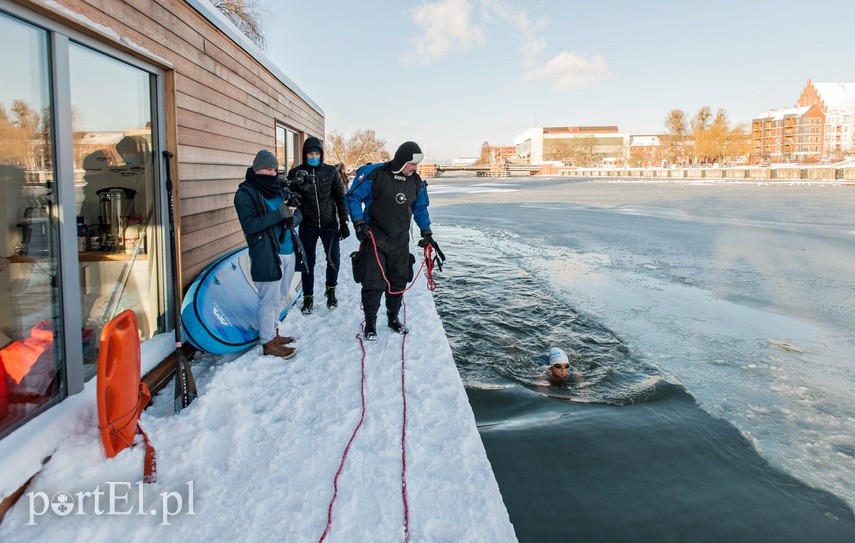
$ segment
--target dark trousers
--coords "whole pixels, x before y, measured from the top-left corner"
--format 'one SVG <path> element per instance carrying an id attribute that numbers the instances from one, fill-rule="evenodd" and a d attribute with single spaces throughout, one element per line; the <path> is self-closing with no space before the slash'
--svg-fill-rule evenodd
<path id="1" fill-rule="evenodd" d="M 397 316 L 402 304 L 403 294 L 389 294 L 380 265 L 385 273 L 393 292 L 402 292 L 411 278 L 412 270 L 412 264 L 407 243 L 389 246 L 378 244 L 377 254 L 374 253 L 374 245 L 369 239 L 360 245 L 360 264 L 363 268 L 363 274 L 361 297 L 365 317 L 376 317 L 380 306 L 381 296 L 385 293 L 386 310 L 388 315 Z"/>
<path id="2" fill-rule="evenodd" d="M 304 248 L 308 273 L 304 273 L 302 279 L 303 295 L 313 295 L 314 283 L 314 269 L 316 261 L 316 248 L 319 237 L 324 249 L 324 256 L 327 262 L 326 273 L 326 286 L 336 286 L 340 264 L 340 254 L 339 231 L 338 227 L 321 228 L 303 224 L 299 225 L 299 237 Z"/>

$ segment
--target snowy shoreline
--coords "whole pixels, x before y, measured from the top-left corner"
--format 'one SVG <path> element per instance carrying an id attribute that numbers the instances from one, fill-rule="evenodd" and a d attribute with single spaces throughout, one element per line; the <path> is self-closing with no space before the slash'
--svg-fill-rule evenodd
<path id="1" fill-rule="evenodd" d="M 0 528 L 0 539 L 7 542 L 63 538 L 105 540 L 120 534 L 132 541 L 148 541 L 163 534 L 174 540 L 317 541 L 326 525 L 334 478 L 346 444 L 360 417 L 361 349 L 356 337 L 361 319 L 359 289 L 345 269 L 339 279 L 339 307 L 332 311 L 322 306 L 309 316 L 290 311 L 281 328 L 283 334 L 297 336 L 297 357 L 287 361 L 261 355 L 258 346 L 238 356 L 197 356 L 193 364 L 201 396 L 178 416 L 172 413 L 171 387 L 159 394 L 140 420 L 157 450 L 158 482 L 137 489 L 144 454 L 140 446 L 106 460 L 98 435 L 94 400 L 77 410 L 71 431 L 26 491 L 52 496 L 61 491 L 73 494 L 105 490 L 109 482 L 126 482 L 132 490 L 120 509 L 131 509 L 135 514 L 95 514 L 91 498 L 78 501 L 79 513 L 65 517 L 48 511 L 30 524 L 31 498 L 26 493 L 7 514 Z M 366 415 L 344 465 L 333 513 L 330 540 L 390 541 L 403 539 L 401 431 L 402 417 L 401 374 L 402 340 L 406 337 L 406 486 L 411 540 L 516 541 L 515 535 L 479 435 L 441 323 L 422 274 L 405 296 L 409 336 L 398 336 L 382 326 L 377 341 L 366 345 L 365 376 Z M 161 496 L 172 493 L 185 506 L 163 526 Z M 353 237 L 342 243 L 343 256 L 356 247 Z M 143 500 L 150 514 L 136 514 Z M 318 274 L 325 273 L 320 260 Z"/>

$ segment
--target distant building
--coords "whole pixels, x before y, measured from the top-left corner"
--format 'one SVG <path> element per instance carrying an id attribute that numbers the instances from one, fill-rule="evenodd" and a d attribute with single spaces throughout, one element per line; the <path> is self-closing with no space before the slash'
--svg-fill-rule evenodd
<path id="1" fill-rule="evenodd" d="M 659 166 L 663 158 L 663 154 L 659 136 L 655 135 L 629 135 L 629 157 L 628 166 L 633 167 L 642 167 Z"/>
<path id="2" fill-rule="evenodd" d="M 619 132 L 617 126 L 563 126 L 559 127 L 531 127 L 515 138 L 515 152 L 525 163 L 538 164 L 554 160 L 569 153 L 584 156 L 600 163 L 622 163 L 626 158 L 625 153 L 628 146 L 629 135 Z M 575 152 L 567 147 L 576 147 Z"/>
<path id="3" fill-rule="evenodd" d="M 481 152 L 481 156 L 476 161 L 488 164 L 503 164 L 507 162 L 518 162 L 516 146 L 512 145 L 508 146 L 504 146 L 482 145 Z"/>
<path id="4" fill-rule="evenodd" d="M 794 108 L 767 111 L 752 119 L 752 144 L 751 163 L 816 162 L 824 156 L 823 128 L 826 116 L 819 107 L 811 105 Z"/>
<path id="5" fill-rule="evenodd" d="M 825 114 L 824 135 L 824 147 L 823 158 L 841 158 L 845 155 L 855 153 L 855 82 L 844 83 L 832 82 L 814 82 L 808 80 L 797 102 L 797 106 L 817 106 Z"/>
<path id="6" fill-rule="evenodd" d="M 478 157 L 458 157 L 451 160 L 450 165 L 457 165 L 466 166 L 471 165 L 478 161 Z"/>

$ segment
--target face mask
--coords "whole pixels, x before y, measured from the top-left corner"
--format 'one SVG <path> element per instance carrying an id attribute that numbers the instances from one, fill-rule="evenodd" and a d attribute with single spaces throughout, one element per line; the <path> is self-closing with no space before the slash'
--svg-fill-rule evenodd
<path id="1" fill-rule="evenodd" d="M 312 167 L 316 167 L 320 165 L 321 160 L 318 156 L 317 158 L 308 158 L 307 160 L 307 164 Z"/>

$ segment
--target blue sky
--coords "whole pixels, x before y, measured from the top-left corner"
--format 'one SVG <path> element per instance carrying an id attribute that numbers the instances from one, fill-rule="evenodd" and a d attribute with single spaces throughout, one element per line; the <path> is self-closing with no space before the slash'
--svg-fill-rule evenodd
<path id="1" fill-rule="evenodd" d="M 661 133 L 666 113 L 677 107 L 692 115 L 703 105 L 726 109 L 732 123 L 749 123 L 752 117 L 770 108 L 792 107 L 806 81 L 855 81 L 855 1 L 765 1 L 753 0 L 709 2 L 673 1 L 534 1 L 504 0 L 364 1 L 349 3 L 325 1 L 260 0 L 272 16 L 267 20 L 268 56 L 325 110 L 327 129 L 349 134 L 358 129 L 374 129 L 392 151 L 404 140 L 418 141 L 431 162 L 478 154 L 482 142 L 508 145 L 529 126 L 615 125 L 629 133 Z"/>

